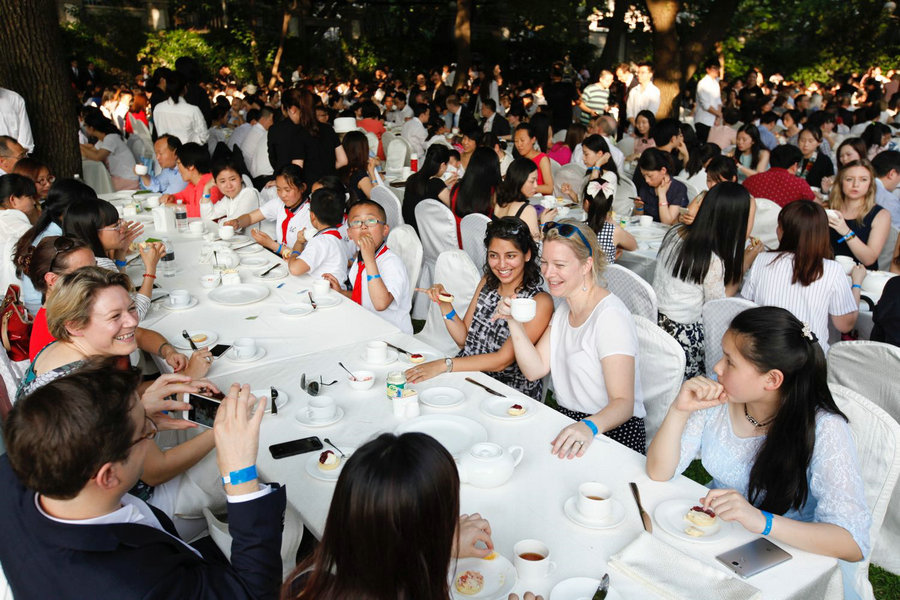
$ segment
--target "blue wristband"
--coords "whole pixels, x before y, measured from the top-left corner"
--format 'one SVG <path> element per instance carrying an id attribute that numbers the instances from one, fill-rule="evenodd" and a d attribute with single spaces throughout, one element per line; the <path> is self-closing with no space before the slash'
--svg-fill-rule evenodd
<path id="1" fill-rule="evenodd" d="M 278 248 L 276 251 L 277 254 L 281 255 L 282 250 L 283 246 L 283 244 L 279 244 Z"/>
<path id="2" fill-rule="evenodd" d="M 852 284 L 851 289 L 851 290 L 855 288 L 862 289 L 861 285 L 859 284 Z"/>
<path id="3" fill-rule="evenodd" d="M 250 466 L 236 471 L 232 471 L 227 475 L 222 477 L 222 481 L 223 485 L 238 485 L 258 478 L 256 465 L 252 465 Z"/>
<path id="4" fill-rule="evenodd" d="M 115 265 L 118 267 L 122 267 L 126 266 L 127 262 L 128 261 L 122 260 L 115 260 Z"/>
<path id="5" fill-rule="evenodd" d="M 761 511 L 766 520 L 764 529 L 761 533 L 761 535 L 768 535 L 771 531 L 773 523 L 773 516 L 771 512 L 765 511 Z"/>
<path id="6" fill-rule="evenodd" d="M 583 419 L 581 422 L 587 426 L 591 430 L 592 434 L 596 436 L 599 432 L 597 425 L 589 419 Z"/>
<path id="7" fill-rule="evenodd" d="M 457 314 L 455 310 L 456 309 L 451 309 L 451 311 L 450 312 L 446 314 L 444 318 L 449 321 L 452 321 Z"/>
<path id="8" fill-rule="evenodd" d="M 381 275 L 380 274 L 376 274 L 374 275 L 367 275 L 367 282 L 369 282 L 375 279 L 377 279 L 381 278 Z"/>

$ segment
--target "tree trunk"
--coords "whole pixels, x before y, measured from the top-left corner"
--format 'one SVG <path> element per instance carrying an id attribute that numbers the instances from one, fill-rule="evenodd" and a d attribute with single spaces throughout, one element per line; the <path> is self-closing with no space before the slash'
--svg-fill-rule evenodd
<path id="1" fill-rule="evenodd" d="M 472 0 L 457 0 L 457 11 L 454 30 L 455 43 L 457 52 L 457 65 L 455 73 L 455 80 L 452 88 L 457 89 L 464 86 L 468 76 L 468 72 L 471 62 L 471 36 Z"/>
<path id="2" fill-rule="evenodd" d="M 626 25 L 624 17 L 629 4 L 626 0 L 615 0 L 612 19 L 606 41 L 599 60 L 599 65 L 603 68 L 614 70 L 613 65 L 618 64 L 618 52 L 622 37 L 624 34 Z"/>
<path id="3" fill-rule="evenodd" d="M 691 39 L 684 43 L 681 53 L 682 85 L 690 80 L 707 57 L 718 43 L 723 39 L 731 18 L 737 9 L 738 0 L 716 0 L 711 10 L 701 23 L 697 23 L 693 29 Z M 721 76 L 724 77 L 724 69 Z"/>
<path id="4" fill-rule="evenodd" d="M 0 85 L 17 92 L 24 98 L 32 129 L 35 145 L 34 156 L 48 164 L 55 175 L 68 178 L 82 170 L 77 133 L 77 100 L 69 83 L 61 48 L 56 4 L 55 0 L 0 0 L 0 57 Z"/>
<path id="5" fill-rule="evenodd" d="M 653 28 L 654 83 L 661 91 L 661 100 L 657 118 L 678 117 L 676 100 L 679 94 L 682 80 L 681 58 L 678 35 L 676 28 L 676 17 L 680 7 L 680 2 L 676 0 L 646 0 Z"/>
<path id="6" fill-rule="evenodd" d="M 255 7 L 255 0 L 250 0 L 250 20 L 249 24 L 251 43 L 250 42 L 251 52 L 251 56 L 255 73 L 257 86 L 261 89 L 265 84 L 259 53 L 259 47 L 257 39 L 257 27 L 258 25 Z"/>
<path id="7" fill-rule="evenodd" d="M 276 84 L 281 60 L 283 53 L 291 18 L 297 7 L 297 1 L 285 2 L 283 13 L 282 25 L 279 45 L 275 55 L 268 86 L 271 90 Z"/>

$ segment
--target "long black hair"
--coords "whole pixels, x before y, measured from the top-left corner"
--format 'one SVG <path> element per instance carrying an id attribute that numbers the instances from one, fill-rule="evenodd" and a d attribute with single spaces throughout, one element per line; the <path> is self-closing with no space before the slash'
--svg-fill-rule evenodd
<path id="1" fill-rule="evenodd" d="M 610 148 L 604 137 L 598 134 L 593 134 L 586 137 L 582 142 L 583 148 L 587 148 L 596 153 L 602 152 L 610 155 Z M 611 156 L 601 167 L 601 174 L 607 172 L 611 172 L 616 175 L 618 181 L 619 175 L 614 161 Z M 589 165 L 588 174 L 590 174 L 590 168 L 594 165 Z"/>
<path id="2" fill-rule="evenodd" d="M 726 285 L 740 281 L 743 275 L 743 257 L 750 211 L 751 197 L 744 187 L 734 182 L 722 182 L 713 187 L 706 195 L 691 227 L 676 226 L 669 231 L 663 241 L 664 246 L 674 242 L 673 236 L 681 235 L 683 242 L 669 257 L 666 265 L 673 275 L 684 281 L 699 284 L 705 279 L 711 262 L 711 252 L 715 253 L 724 263 L 724 281 Z"/>
<path id="3" fill-rule="evenodd" d="M 463 177 L 459 180 L 451 194 L 458 193 L 456 204 L 456 215 L 461 218 L 469 214 L 478 213 L 487 215 L 491 212 L 494 194 L 501 181 L 498 157 L 492 148 L 478 147 L 473 153 Z"/>
<path id="4" fill-rule="evenodd" d="M 538 249 L 527 224 L 518 217 L 506 216 L 491 222 L 487 226 L 484 240 L 485 248 L 489 251 L 491 242 L 495 239 L 502 239 L 512 242 L 523 255 L 531 255 L 525 263 L 522 282 L 517 291 L 532 286 L 538 285 L 543 281 L 538 260 Z M 485 279 L 485 288 L 490 290 L 497 289 L 500 284 L 499 280 L 490 267 L 487 258 L 483 268 Z"/>
<path id="5" fill-rule="evenodd" d="M 35 238 L 46 230 L 52 222 L 62 229 L 62 218 L 69 205 L 78 200 L 97 201 L 97 194 L 91 187 L 76 179 L 60 179 L 53 184 L 45 201 L 43 209 L 38 219 L 32 228 L 25 232 L 17 243 L 15 254 L 24 253 L 24 249 L 33 245 Z"/>
<path id="6" fill-rule="evenodd" d="M 498 188 L 496 201 L 498 206 L 504 207 L 515 202 L 526 202 L 529 200 L 522 194 L 521 189 L 527 180 L 531 173 L 537 171 L 537 166 L 531 159 L 520 157 L 512 161 L 508 167 L 506 176 Z"/>
<path id="7" fill-rule="evenodd" d="M 442 164 L 449 163 L 450 155 L 450 149 L 442 144 L 432 144 L 428 149 L 421 166 L 418 171 L 411 176 L 407 181 L 405 192 L 410 198 L 419 199 L 424 198 L 428 181 L 438 173 Z"/>
<path id="8" fill-rule="evenodd" d="M 747 499 L 758 508 L 777 514 L 783 514 L 793 508 L 799 509 L 806 502 L 809 492 L 807 473 L 815 445 L 816 415 L 819 410 L 847 418 L 836 405 L 827 384 L 827 373 L 824 353 L 813 333 L 804 334 L 804 324 L 788 311 L 779 307 L 766 306 L 749 309 L 737 315 L 730 325 L 729 332 L 733 334 L 740 354 L 762 374 L 777 368 L 784 376 L 780 387 L 781 405 L 757 454 L 750 472 Z"/>
<path id="9" fill-rule="evenodd" d="M 115 207 L 107 201 L 100 199 L 80 199 L 70 204 L 63 217 L 63 231 L 65 236 L 74 238 L 81 241 L 90 248 L 96 257 L 106 257 L 107 253 L 102 244 L 99 237 L 99 229 L 116 224 L 119 220 L 119 216 Z"/>

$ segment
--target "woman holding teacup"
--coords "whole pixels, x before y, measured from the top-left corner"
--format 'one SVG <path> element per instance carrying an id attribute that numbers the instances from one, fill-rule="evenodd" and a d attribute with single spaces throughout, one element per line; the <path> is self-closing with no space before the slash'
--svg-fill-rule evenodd
<path id="1" fill-rule="evenodd" d="M 552 296 L 567 300 L 557 308 L 549 326 L 537 342 L 528 333 L 524 325 L 515 319 L 511 311 L 511 298 L 506 298 L 499 304 L 495 317 L 507 321 L 518 367 L 529 380 L 535 381 L 551 373 L 559 411 L 577 421 L 562 430 L 553 441 L 552 452 L 561 458 L 581 457 L 597 434 L 601 433 L 641 453 L 645 452 L 644 408 L 639 374 L 637 333 L 631 313 L 622 301 L 599 284 L 606 260 L 598 246 L 596 235 L 584 224 L 567 220 L 547 223 L 544 228 L 541 268 Z"/>
<path id="2" fill-rule="evenodd" d="M 537 261 L 537 248 L 528 225 L 517 217 L 504 217 L 487 225 L 485 240 L 487 254 L 484 275 L 463 318 L 458 315 L 452 305 L 452 297 L 439 282 L 423 292 L 439 305 L 448 331 L 461 350 L 456 357 L 427 362 L 407 370 L 406 376 L 409 383 L 418 383 L 445 372 L 458 371 L 481 371 L 539 401 L 543 398 L 541 378 L 529 380 L 517 365 L 512 343 L 508 341 L 509 329 L 506 323 L 492 318 L 502 297 L 512 297 L 518 300 L 532 299 L 529 321 L 521 327 L 532 344 L 544 333 L 553 312 L 553 303 L 548 294 L 541 289 L 542 278 Z"/>

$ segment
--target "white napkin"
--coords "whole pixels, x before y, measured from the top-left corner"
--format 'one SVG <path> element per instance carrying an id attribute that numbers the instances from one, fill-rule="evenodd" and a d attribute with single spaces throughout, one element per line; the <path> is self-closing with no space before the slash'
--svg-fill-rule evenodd
<path id="1" fill-rule="evenodd" d="M 686 555 L 645 532 L 641 532 L 638 537 L 609 559 L 608 564 L 663 597 L 674 600 L 684 599 L 697 600 L 758 600 L 762 598 L 760 590 L 723 572 Z"/>

